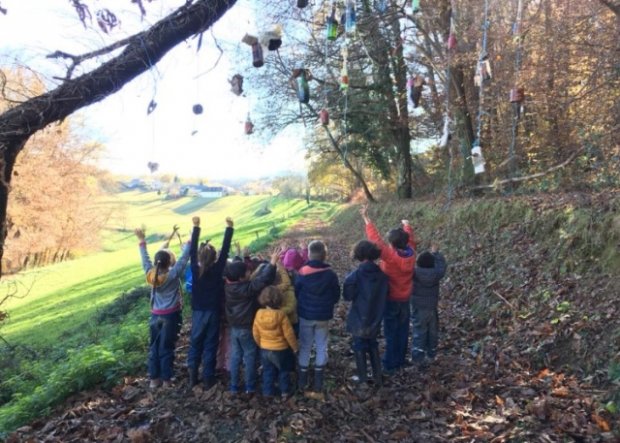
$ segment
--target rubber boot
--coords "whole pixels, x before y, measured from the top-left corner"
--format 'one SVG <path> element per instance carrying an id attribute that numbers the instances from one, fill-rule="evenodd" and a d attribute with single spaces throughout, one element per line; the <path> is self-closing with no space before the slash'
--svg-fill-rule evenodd
<path id="1" fill-rule="evenodd" d="M 203 382 L 204 388 L 204 389 L 208 390 L 212 388 L 216 383 L 216 377 L 214 376 L 207 376 L 209 377 L 205 377 Z"/>
<path id="2" fill-rule="evenodd" d="M 315 367 L 314 376 L 314 384 L 313 391 L 316 393 L 322 393 L 323 391 L 324 369 L 323 367 Z"/>
<path id="3" fill-rule="evenodd" d="M 190 367 L 189 369 L 188 367 L 189 373 L 189 381 L 190 389 L 197 385 L 198 383 L 198 368 L 193 367 L 195 368 Z"/>
<path id="4" fill-rule="evenodd" d="M 378 347 L 370 348 L 370 361 L 372 369 L 373 379 L 376 387 L 383 387 L 382 368 L 382 364 L 380 356 Z"/>
<path id="5" fill-rule="evenodd" d="M 300 365 L 298 373 L 298 387 L 299 391 L 303 392 L 307 389 L 308 381 L 308 368 L 306 367 L 301 367 Z"/>
<path id="6" fill-rule="evenodd" d="M 358 380 L 361 385 L 367 382 L 367 368 L 366 351 L 354 351 L 355 360 L 356 364 Z"/>

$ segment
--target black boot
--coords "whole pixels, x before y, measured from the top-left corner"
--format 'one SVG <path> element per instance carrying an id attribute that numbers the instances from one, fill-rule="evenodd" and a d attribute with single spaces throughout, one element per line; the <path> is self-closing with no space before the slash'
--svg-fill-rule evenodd
<path id="1" fill-rule="evenodd" d="M 208 390 L 212 388 L 216 383 L 216 377 L 214 376 L 208 376 L 207 378 L 206 376 L 203 382 L 204 389 Z"/>
<path id="2" fill-rule="evenodd" d="M 314 384 L 313 391 L 316 393 L 322 393 L 323 391 L 324 369 L 324 367 L 315 367 L 314 376 Z"/>
<path id="3" fill-rule="evenodd" d="M 380 356 L 378 347 L 371 348 L 369 353 L 370 355 L 370 361 L 372 369 L 373 377 L 374 382 L 376 387 L 382 387 L 383 383 L 382 374 L 382 364 Z"/>
<path id="4" fill-rule="evenodd" d="M 366 351 L 354 351 L 355 361 L 356 362 L 357 374 L 360 384 L 363 384 L 367 382 L 367 370 Z"/>
<path id="5" fill-rule="evenodd" d="M 299 391 L 303 392 L 307 389 L 308 381 L 308 368 L 306 367 L 301 367 L 300 365 L 298 373 L 298 387 Z"/>
<path id="6" fill-rule="evenodd" d="M 188 368 L 189 372 L 189 384 L 190 388 L 192 388 L 198 384 L 198 368 L 193 367 L 189 367 L 191 368 Z"/>

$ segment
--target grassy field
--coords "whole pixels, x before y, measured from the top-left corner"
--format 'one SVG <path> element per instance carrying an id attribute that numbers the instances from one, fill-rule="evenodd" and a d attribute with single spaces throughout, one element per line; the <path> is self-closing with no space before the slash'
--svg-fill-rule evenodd
<path id="1" fill-rule="evenodd" d="M 70 261 L 4 278 L 0 282 L 2 293 L 15 290 L 17 294 L 4 305 L 10 316 L 0 332 L 11 346 L 1 345 L 12 352 L 1 352 L 0 365 L 0 438 L 12 429 L 50 411 L 51 407 L 72 393 L 96 383 L 112 382 L 121 375 L 144 369 L 147 341 L 148 291 L 132 289 L 145 286 L 134 230 L 135 226 L 145 228 L 152 255 L 175 224 L 179 224 L 184 242 L 189 239 L 192 215 L 201 216 L 202 239 L 210 238 L 218 248 L 223 235 L 226 216 L 232 216 L 235 222 L 235 234 L 233 239 L 254 250 L 263 248 L 288 228 L 308 216 L 329 218 L 337 209 L 337 205 L 328 203 L 308 203 L 299 199 L 273 198 L 269 196 L 232 196 L 213 200 L 188 197 L 175 200 L 163 200 L 156 193 L 126 192 L 109 197 L 100 203 L 110 214 L 106 229 L 102 233 L 101 250 Z M 170 247 L 177 252 L 181 247 L 176 238 Z M 255 214 L 266 207 L 272 212 L 261 216 Z"/>

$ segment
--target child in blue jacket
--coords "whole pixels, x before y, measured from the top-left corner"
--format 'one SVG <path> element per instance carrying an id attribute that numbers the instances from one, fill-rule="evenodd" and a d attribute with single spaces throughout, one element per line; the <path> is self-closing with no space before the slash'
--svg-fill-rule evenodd
<path id="1" fill-rule="evenodd" d="M 216 250 L 208 241 L 199 247 L 200 227 L 200 217 L 192 217 L 193 227 L 190 252 L 190 263 L 192 279 L 191 287 L 192 321 L 190 344 L 187 359 L 190 387 L 195 386 L 198 382 L 198 370 L 202 361 L 203 383 L 207 390 L 215 384 L 216 356 L 219 341 L 220 319 L 224 301 L 224 283 L 223 274 L 227 261 L 233 235 L 233 222 L 231 218 L 226 219 L 226 226 L 222 247 L 218 254 Z"/>
<path id="2" fill-rule="evenodd" d="M 346 276 L 343 286 L 343 299 L 352 302 L 347 318 L 347 331 L 353 335 L 353 346 L 359 382 L 364 384 L 367 380 L 367 367 L 366 354 L 369 354 L 375 385 L 380 387 L 382 383 L 381 361 L 379 353 L 377 338 L 381 328 L 389 287 L 387 275 L 383 273 L 375 261 L 381 257 L 381 249 L 375 244 L 364 239 L 356 244 L 353 250 L 353 258 L 361 263 L 359 267 Z"/>
<path id="3" fill-rule="evenodd" d="M 185 244 L 180 258 L 176 261 L 173 252 L 167 249 L 168 241 L 155 255 L 153 264 L 147 251 L 144 230 L 136 229 L 135 234 L 139 241 L 141 259 L 147 282 L 151 287 L 151 316 L 149 324 L 150 332 L 150 338 L 148 364 L 148 370 L 151 388 L 157 388 L 163 384 L 165 387 L 170 386 L 173 375 L 173 366 L 175 355 L 175 348 L 182 321 L 181 311 L 182 307 L 181 286 L 181 276 L 189 258 L 190 243 Z"/>
<path id="4" fill-rule="evenodd" d="M 439 328 L 438 317 L 439 282 L 444 277 L 446 270 L 446 262 L 442 254 L 438 252 L 437 245 L 432 245 L 431 250 L 422 253 L 417 257 L 414 279 L 414 289 L 410 300 L 412 311 L 413 328 L 412 347 L 412 361 L 419 365 L 425 365 L 425 357 L 432 361 L 436 357 L 438 342 L 438 332 Z"/>
<path id="5" fill-rule="evenodd" d="M 314 377 L 314 392 L 321 393 L 323 389 L 324 368 L 328 360 L 328 336 L 329 330 L 328 323 L 333 317 L 334 307 L 340 297 L 340 287 L 337 275 L 325 261 L 327 253 L 325 244 L 320 241 L 313 241 L 308 246 L 308 262 L 300 268 L 295 283 L 295 293 L 298 300 L 297 304 L 300 328 L 299 337 L 299 377 L 298 382 L 300 390 L 305 390 L 308 382 L 308 369 L 312 345 L 316 345 L 316 353 Z"/>

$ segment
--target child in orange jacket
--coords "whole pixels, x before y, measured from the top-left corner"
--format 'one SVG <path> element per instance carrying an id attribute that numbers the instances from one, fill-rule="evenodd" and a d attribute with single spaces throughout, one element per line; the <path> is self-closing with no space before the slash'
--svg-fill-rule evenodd
<path id="1" fill-rule="evenodd" d="M 409 323 L 410 315 L 409 300 L 413 287 L 413 279 L 416 259 L 415 250 L 415 241 L 412 228 L 408 220 L 402 220 L 402 227 L 390 230 L 387 236 L 388 244 L 383 240 L 377 229 L 368 216 L 367 206 L 363 206 L 360 210 L 365 226 L 367 238 L 381 249 L 380 265 L 381 269 L 388 277 L 389 292 L 384 315 L 384 333 L 386 341 L 386 347 L 383 359 L 384 370 L 387 375 L 391 375 L 397 370 L 405 365 L 409 332 Z"/>
<path id="2" fill-rule="evenodd" d="M 295 360 L 294 353 L 298 351 L 298 346 L 296 337 L 287 315 L 281 308 L 283 301 L 282 293 L 274 286 L 267 286 L 261 293 L 258 301 L 264 308 L 258 310 L 253 323 L 253 336 L 255 341 L 260 349 L 263 372 L 262 392 L 264 396 L 273 396 L 276 376 L 282 397 L 286 397 L 291 394 L 290 379 L 290 373 L 294 370 Z"/>

